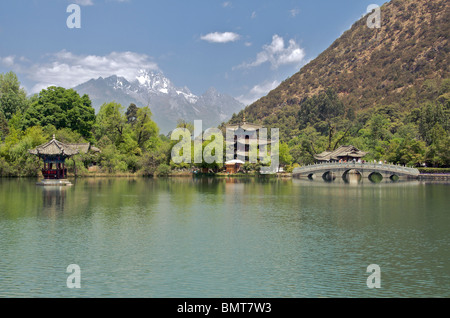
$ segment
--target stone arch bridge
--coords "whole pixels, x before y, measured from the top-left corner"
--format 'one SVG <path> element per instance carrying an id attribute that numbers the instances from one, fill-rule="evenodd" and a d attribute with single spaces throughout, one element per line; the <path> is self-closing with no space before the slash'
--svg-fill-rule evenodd
<path id="1" fill-rule="evenodd" d="M 373 174 L 377 174 L 381 175 L 383 179 L 389 179 L 393 180 L 400 179 L 417 179 L 420 173 L 418 169 L 396 165 L 386 164 L 367 163 L 349 162 L 344 163 L 324 163 L 316 164 L 295 168 L 293 172 L 293 177 L 299 177 L 297 178 L 306 177 L 312 179 L 314 176 L 321 177 L 326 181 L 331 181 L 337 178 L 346 178 L 347 174 L 352 173 L 359 173 L 362 178 L 368 178 L 370 179 Z"/>

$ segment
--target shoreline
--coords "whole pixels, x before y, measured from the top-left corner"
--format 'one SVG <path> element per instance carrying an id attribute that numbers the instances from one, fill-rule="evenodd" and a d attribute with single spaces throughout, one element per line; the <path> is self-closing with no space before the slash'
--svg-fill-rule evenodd
<path id="1" fill-rule="evenodd" d="M 175 173 L 164 176 L 147 176 L 136 173 L 97 173 L 81 175 L 76 176 L 72 174 L 68 174 L 68 178 L 73 179 L 105 178 L 152 178 L 156 179 L 167 178 L 199 178 L 203 177 L 224 178 L 269 178 L 290 179 L 294 178 L 293 173 L 280 173 L 267 175 L 259 174 L 228 174 L 222 173 L 212 174 L 200 173 L 196 174 L 192 173 L 183 172 L 181 173 Z M 450 173 L 422 173 L 410 180 L 428 181 L 433 180 L 446 181 L 450 181 Z M 0 179 L 27 179 L 32 178 L 43 179 L 43 176 L 13 176 L 11 177 L 0 177 Z"/>
<path id="2" fill-rule="evenodd" d="M 417 179 L 420 181 L 439 180 L 450 181 L 450 174 L 434 173 L 421 173 L 418 177 Z"/>

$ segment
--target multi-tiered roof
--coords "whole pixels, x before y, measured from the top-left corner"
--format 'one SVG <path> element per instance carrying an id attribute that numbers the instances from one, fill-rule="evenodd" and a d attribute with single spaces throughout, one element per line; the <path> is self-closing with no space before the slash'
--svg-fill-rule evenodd
<path id="1" fill-rule="evenodd" d="M 345 160 L 354 159 L 358 159 L 362 158 L 367 155 L 367 152 L 360 151 L 359 149 L 351 145 L 346 145 L 348 146 L 342 146 L 337 149 L 333 151 L 325 151 L 321 153 L 314 156 L 314 158 L 318 161 L 322 162 L 337 161 L 344 159 Z"/>
<path id="2" fill-rule="evenodd" d="M 101 151 L 98 148 L 94 147 L 89 143 L 85 143 L 67 144 L 61 142 L 55 139 L 54 135 L 52 140 L 29 151 L 30 154 L 36 155 L 40 157 L 40 158 L 45 157 L 53 157 L 60 156 L 58 157 L 68 158 L 78 154 L 85 154 L 90 151 L 97 152 Z"/>

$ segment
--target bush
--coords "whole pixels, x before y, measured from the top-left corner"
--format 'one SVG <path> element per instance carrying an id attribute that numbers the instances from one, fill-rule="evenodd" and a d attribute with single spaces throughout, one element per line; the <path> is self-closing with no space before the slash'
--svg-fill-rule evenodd
<path id="1" fill-rule="evenodd" d="M 119 172 L 124 173 L 128 172 L 128 166 L 126 162 L 122 161 L 117 161 L 115 166 L 114 168 L 115 172 Z"/>
<path id="2" fill-rule="evenodd" d="M 450 173 L 450 168 L 419 168 L 417 169 L 421 172 L 419 173 L 436 174 L 446 174 Z"/>
<path id="3" fill-rule="evenodd" d="M 169 165 L 162 163 L 164 164 L 159 165 L 156 170 L 156 174 L 158 177 L 169 176 L 171 172 L 171 169 Z"/>
<path id="4" fill-rule="evenodd" d="M 2 157 L 0 157 L 0 177 L 9 177 L 13 175 L 13 173 L 12 169 L 6 160 Z"/>
<path id="5" fill-rule="evenodd" d="M 295 168 L 299 167 L 301 166 L 297 163 L 292 164 L 294 165 L 289 165 L 285 167 L 285 172 L 290 173 L 292 173 Z"/>

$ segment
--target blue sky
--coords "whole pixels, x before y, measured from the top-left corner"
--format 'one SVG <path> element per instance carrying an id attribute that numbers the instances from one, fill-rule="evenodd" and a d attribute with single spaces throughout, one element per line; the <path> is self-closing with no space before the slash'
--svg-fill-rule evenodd
<path id="1" fill-rule="evenodd" d="M 316 1 L 290 0 L 167 0 L 163 1 L 141 0 L 17 0 L 0 2 L 0 74 L 13 70 L 29 94 L 35 93 L 49 85 L 57 85 L 69 88 L 93 78 L 101 76 L 120 75 L 132 80 L 141 68 L 164 73 L 176 86 L 187 86 L 195 94 L 200 95 L 211 87 L 235 97 L 247 104 L 266 94 L 312 59 L 318 55 L 365 13 L 370 4 L 382 5 L 386 0 L 320 0 Z M 81 7 L 81 28 L 68 28 L 66 22 L 71 13 L 66 12 L 68 6 L 73 3 Z"/>

